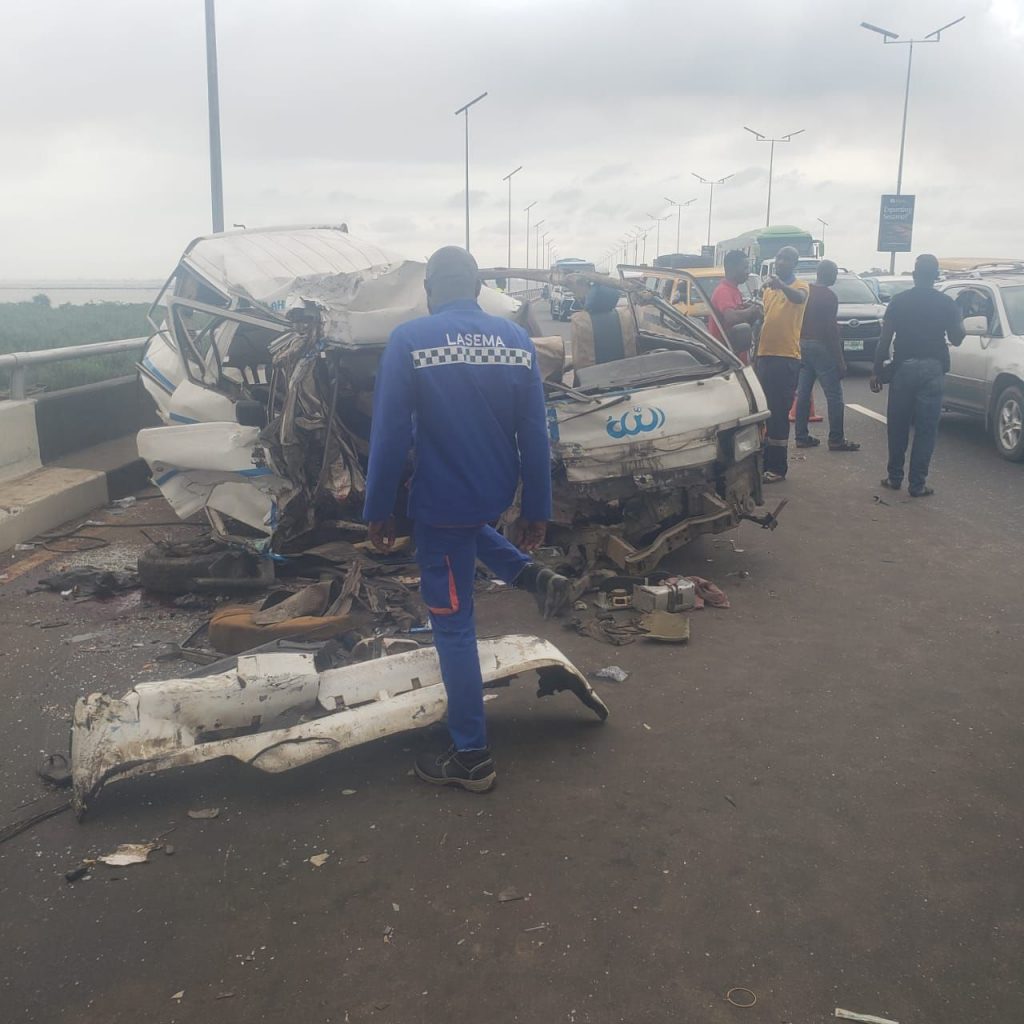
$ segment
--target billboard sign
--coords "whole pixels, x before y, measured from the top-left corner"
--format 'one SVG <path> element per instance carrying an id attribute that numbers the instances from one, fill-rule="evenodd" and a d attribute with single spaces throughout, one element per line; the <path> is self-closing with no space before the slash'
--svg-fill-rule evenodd
<path id="1" fill-rule="evenodd" d="M 912 237 L 915 201 L 915 195 L 895 195 L 889 194 L 881 196 L 877 250 L 881 252 L 910 252 L 912 247 Z"/>

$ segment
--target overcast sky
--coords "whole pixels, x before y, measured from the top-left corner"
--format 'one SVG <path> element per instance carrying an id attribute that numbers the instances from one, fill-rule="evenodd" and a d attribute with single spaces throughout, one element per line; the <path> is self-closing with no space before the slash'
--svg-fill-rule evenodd
<path id="1" fill-rule="evenodd" d="M 764 224 L 769 149 L 741 129 L 746 124 L 770 136 L 806 129 L 792 144 L 776 146 L 772 222 L 827 229 L 827 249 L 840 263 L 859 270 L 888 260 L 875 253 L 879 193 L 894 191 L 907 50 L 857 27 L 863 19 L 917 37 L 966 13 L 940 44 L 915 47 L 903 191 L 917 194 L 914 249 L 946 255 L 1024 255 L 1020 95 L 1024 84 L 1024 0 L 862 0 L 706 3 L 657 0 L 379 0 L 217 0 L 226 221 L 257 225 L 348 222 L 353 233 L 412 257 L 463 239 L 463 122 L 452 111 L 485 89 L 490 93 L 471 113 L 472 248 L 483 265 L 507 262 L 507 190 L 500 178 L 521 163 L 513 182 L 513 262 L 525 259 L 525 205 L 531 201 L 562 255 L 599 259 L 629 228 L 671 211 L 662 197 L 699 201 L 683 212 L 682 249 L 693 252 L 706 238 L 707 190 L 690 175 L 736 176 L 715 191 L 713 242 Z M 190 238 L 210 231 L 203 0 L 51 0 L 4 5 L 5 60 L 0 65 L 4 131 L 0 177 L 0 278 L 164 277 Z M 661 251 L 675 250 L 675 216 L 661 226 Z"/>

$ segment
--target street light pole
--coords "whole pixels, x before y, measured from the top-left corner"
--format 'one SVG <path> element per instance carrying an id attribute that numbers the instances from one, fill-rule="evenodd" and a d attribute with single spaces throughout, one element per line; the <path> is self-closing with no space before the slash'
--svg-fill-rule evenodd
<path id="1" fill-rule="evenodd" d="M 215 0 L 205 0 L 205 18 L 208 96 L 209 146 L 212 216 L 213 233 L 224 232 L 223 187 L 222 174 L 218 75 L 215 18 Z"/>
<path id="2" fill-rule="evenodd" d="M 898 168 L 896 195 L 901 195 L 909 98 L 913 52 L 914 45 L 920 43 L 937 43 L 941 41 L 941 33 L 965 20 L 964 15 L 927 34 L 923 39 L 900 39 L 897 33 L 866 22 L 861 22 L 861 27 L 883 36 L 883 44 L 908 45 L 908 58 Z M 890 253 L 890 274 L 895 274 L 895 251 Z"/>
<path id="3" fill-rule="evenodd" d="M 530 228 L 530 212 L 532 207 L 536 205 L 537 201 L 533 201 L 528 206 L 523 209 L 526 214 L 526 227 L 525 268 L 529 270 L 530 244 L 529 236 Z"/>
<path id="4" fill-rule="evenodd" d="M 484 92 L 454 112 L 456 116 L 464 113 L 465 123 L 465 247 L 468 253 L 470 249 L 470 198 L 469 175 L 469 124 L 468 117 L 470 108 L 489 94 Z"/>
<path id="5" fill-rule="evenodd" d="M 512 263 L 511 256 L 512 246 L 512 177 L 522 169 L 522 164 L 501 179 L 508 182 L 508 239 L 507 262 L 507 267 L 511 269 Z"/>
<path id="6" fill-rule="evenodd" d="M 543 218 L 535 224 L 535 251 L 537 268 L 541 270 L 540 245 L 540 227 L 546 222 Z"/>
<path id="7" fill-rule="evenodd" d="M 707 244 L 709 247 L 711 243 L 711 236 L 712 214 L 714 186 L 722 184 L 731 178 L 735 174 L 730 174 L 716 180 L 709 180 L 693 172 L 690 173 L 701 183 L 710 186 L 709 193 Z"/>
<path id="8" fill-rule="evenodd" d="M 669 204 L 677 208 L 677 224 L 676 247 L 676 252 L 680 253 L 681 221 L 681 212 L 682 208 L 687 207 L 698 200 L 695 198 L 682 203 L 673 200 L 667 197 L 664 197 Z"/>
<path id="9" fill-rule="evenodd" d="M 789 142 L 796 136 L 805 131 L 801 129 L 777 138 L 769 138 L 751 128 L 744 126 L 744 129 L 755 136 L 756 141 L 770 143 L 770 158 L 768 184 L 768 192 L 766 218 L 766 227 L 770 226 L 770 218 L 774 156 L 774 147 L 777 142 Z"/>
<path id="10" fill-rule="evenodd" d="M 817 220 L 822 226 L 821 240 L 822 254 L 824 256 L 825 248 L 825 237 L 826 229 L 829 225 L 826 221 L 819 217 Z"/>
<path id="11" fill-rule="evenodd" d="M 661 217 L 657 217 L 648 213 L 646 216 L 656 223 L 656 229 L 655 260 L 660 256 L 660 225 L 662 221 L 669 219 L 672 214 L 667 214 Z"/>

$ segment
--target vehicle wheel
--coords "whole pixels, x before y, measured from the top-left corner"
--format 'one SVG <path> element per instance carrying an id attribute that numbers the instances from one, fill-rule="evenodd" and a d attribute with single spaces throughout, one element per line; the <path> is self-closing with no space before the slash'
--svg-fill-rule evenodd
<path id="1" fill-rule="evenodd" d="M 1000 392 L 994 407 L 992 429 L 996 447 L 1000 455 L 1009 461 L 1019 461 L 1024 459 L 1024 389 L 1019 385 L 1009 385 Z"/>
<path id="2" fill-rule="evenodd" d="M 214 563 L 225 551 L 224 547 L 212 544 L 204 544 L 191 549 L 154 546 L 145 549 L 140 555 L 138 561 L 139 582 L 144 589 L 153 592 L 180 595 L 193 591 L 195 579 L 209 577 Z"/>

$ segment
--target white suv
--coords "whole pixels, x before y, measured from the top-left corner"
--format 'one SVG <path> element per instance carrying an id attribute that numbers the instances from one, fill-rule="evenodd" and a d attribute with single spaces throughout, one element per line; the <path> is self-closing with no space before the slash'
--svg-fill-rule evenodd
<path id="1" fill-rule="evenodd" d="M 944 407 L 954 411 L 967 413 L 982 419 L 990 430 L 999 454 L 1011 461 L 1024 460 L 1024 263 L 976 270 L 969 276 L 939 282 L 938 288 L 955 299 L 963 317 L 966 336 L 961 346 L 950 348 L 951 369 L 945 384 Z"/>

